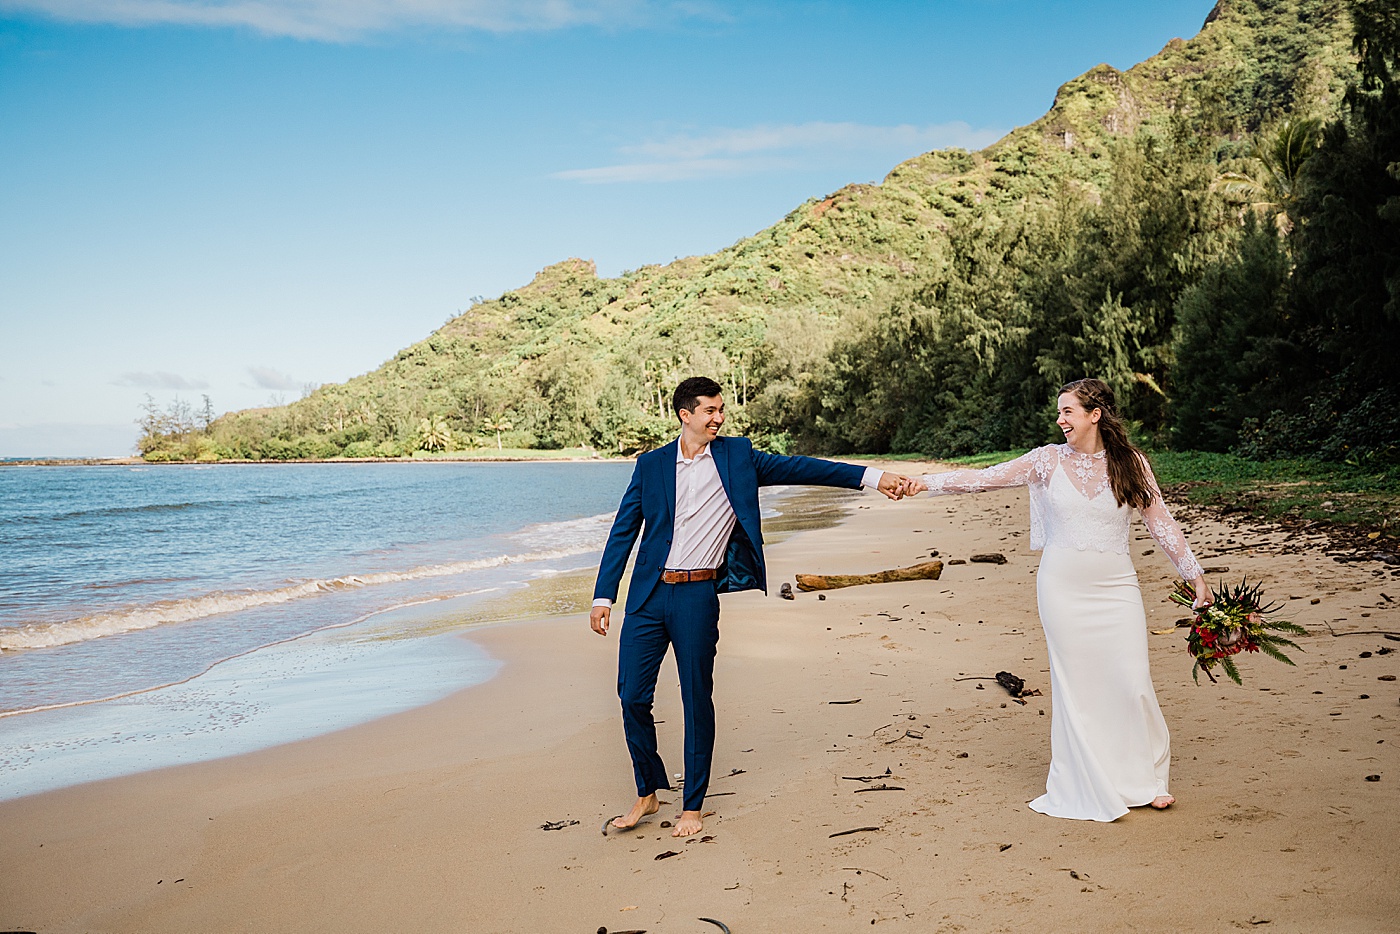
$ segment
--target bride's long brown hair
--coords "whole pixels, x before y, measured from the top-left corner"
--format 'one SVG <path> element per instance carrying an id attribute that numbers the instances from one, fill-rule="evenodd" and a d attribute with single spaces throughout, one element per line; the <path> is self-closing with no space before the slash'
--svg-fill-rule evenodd
<path id="1" fill-rule="evenodd" d="M 1100 379 L 1086 378 L 1070 382 L 1061 387 L 1059 394 L 1072 393 L 1087 413 L 1091 414 L 1097 408 L 1101 413 L 1098 427 L 1104 446 L 1109 483 L 1118 504 L 1144 510 L 1152 503 L 1153 487 L 1148 475 L 1146 455 L 1129 440 L 1125 426 L 1116 411 L 1115 397 L 1111 388 Z"/>

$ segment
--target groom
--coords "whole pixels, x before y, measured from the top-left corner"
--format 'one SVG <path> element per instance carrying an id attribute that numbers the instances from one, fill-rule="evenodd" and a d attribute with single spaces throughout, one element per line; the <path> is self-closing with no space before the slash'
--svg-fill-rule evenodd
<path id="1" fill-rule="evenodd" d="M 759 486 L 801 484 L 852 488 L 875 487 L 894 500 L 906 492 L 908 479 L 869 468 L 805 457 L 777 456 L 754 450 L 749 439 L 718 437 L 726 416 L 720 385 L 707 377 L 693 377 L 680 383 L 671 402 L 682 426 L 679 439 L 640 456 L 618 510 L 602 558 L 590 621 L 593 631 L 606 636 L 627 557 L 640 531 L 641 537 L 619 640 L 619 691 L 625 733 L 634 768 L 638 799 L 629 813 L 613 820 L 612 826 L 625 831 L 659 809 L 657 790 L 670 788 L 670 780 L 658 752 L 652 705 L 659 668 L 669 645 L 674 647 L 685 715 L 685 772 L 683 813 L 672 834 L 678 838 L 700 832 L 715 734 L 712 677 L 718 639 L 719 593 L 766 588 L 758 496 Z"/>

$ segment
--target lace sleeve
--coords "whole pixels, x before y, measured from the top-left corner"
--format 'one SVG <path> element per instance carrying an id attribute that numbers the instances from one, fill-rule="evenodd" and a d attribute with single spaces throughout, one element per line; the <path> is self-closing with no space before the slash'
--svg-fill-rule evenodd
<path id="1" fill-rule="evenodd" d="M 1147 508 L 1141 511 L 1143 521 L 1152 537 L 1164 550 L 1182 578 L 1189 581 L 1203 576 L 1203 571 L 1185 539 L 1182 532 L 1165 503 L 1160 489 L 1150 467 L 1144 463 L 1153 496 Z"/>
<path id="2" fill-rule="evenodd" d="M 920 477 L 931 495 L 943 495 L 978 492 L 1022 486 L 1045 481 L 1053 470 L 1055 463 L 1055 449 L 1050 446 L 1035 449 L 1015 459 L 982 469 L 964 469 L 935 474 L 927 474 Z"/>

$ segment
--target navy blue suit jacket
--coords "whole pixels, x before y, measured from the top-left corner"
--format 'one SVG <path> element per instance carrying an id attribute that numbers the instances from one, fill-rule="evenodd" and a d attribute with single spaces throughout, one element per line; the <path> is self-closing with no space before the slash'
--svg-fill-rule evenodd
<path id="1" fill-rule="evenodd" d="M 764 486 L 791 484 L 828 486 L 859 489 L 865 469 L 859 466 L 800 456 L 778 456 L 755 450 L 747 438 L 717 437 L 709 444 L 723 488 L 737 517 L 718 576 L 719 592 L 767 589 L 757 488 Z M 639 456 L 631 480 L 621 501 L 602 558 L 593 598 L 616 599 L 629 553 L 640 531 L 641 539 L 625 610 L 634 613 L 657 586 L 671 547 L 675 513 L 677 440 Z"/>

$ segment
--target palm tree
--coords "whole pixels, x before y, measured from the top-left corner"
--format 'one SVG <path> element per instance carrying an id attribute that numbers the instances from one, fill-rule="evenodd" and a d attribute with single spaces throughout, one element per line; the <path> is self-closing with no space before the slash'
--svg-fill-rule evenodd
<path id="1" fill-rule="evenodd" d="M 1321 139 L 1321 121 L 1314 118 L 1287 118 L 1262 141 L 1258 140 L 1251 146 L 1249 158 L 1255 165 L 1254 172 L 1226 172 L 1217 176 L 1210 186 L 1212 191 L 1220 194 L 1245 209 L 1252 210 L 1262 219 L 1271 218 L 1280 236 L 1288 234 L 1295 226 L 1291 213 L 1295 210 L 1302 167 L 1316 149 Z"/>
<path id="2" fill-rule="evenodd" d="M 498 446 L 498 450 L 502 450 L 502 445 L 500 431 L 510 431 L 513 427 L 510 422 L 506 421 L 504 415 L 497 417 L 494 421 L 488 420 L 485 426 L 487 430 L 494 430 L 496 434 L 496 438 Z"/>
<path id="3" fill-rule="evenodd" d="M 446 450 L 451 442 L 451 432 L 443 415 L 435 415 L 430 418 L 421 419 L 419 424 L 420 448 L 431 451 Z"/>

